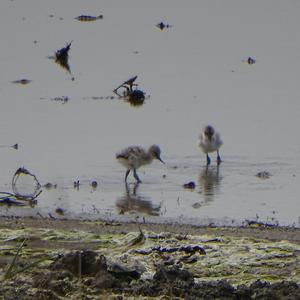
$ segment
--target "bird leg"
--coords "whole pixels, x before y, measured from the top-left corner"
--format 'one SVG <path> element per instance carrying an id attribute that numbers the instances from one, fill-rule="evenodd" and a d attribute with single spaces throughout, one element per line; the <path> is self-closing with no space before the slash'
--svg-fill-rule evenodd
<path id="1" fill-rule="evenodd" d="M 137 181 L 139 184 L 141 181 L 137 174 L 136 169 L 133 170 L 134 174 L 134 177 Z"/>
<path id="2" fill-rule="evenodd" d="M 126 172 L 125 178 L 125 182 L 127 182 L 127 178 L 130 172 L 130 170 L 129 168 Z"/>
<path id="3" fill-rule="evenodd" d="M 222 161 L 220 155 L 219 156 L 219 151 L 217 151 L 217 164 L 219 165 Z"/>
<path id="4" fill-rule="evenodd" d="M 211 160 L 208 154 L 206 154 L 207 164 L 207 166 L 210 165 Z"/>

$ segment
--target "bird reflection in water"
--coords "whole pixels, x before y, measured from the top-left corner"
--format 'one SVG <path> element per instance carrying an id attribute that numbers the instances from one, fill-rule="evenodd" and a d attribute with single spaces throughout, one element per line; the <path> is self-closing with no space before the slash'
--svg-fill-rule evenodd
<path id="1" fill-rule="evenodd" d="M 119 214 L 130 213 L 138 212 L 141 213 L 154 216 L 158 216 L 159 214 L 160 209 L 160 205 L 153 205 L 151 201 L 146 197 L 139 195 L 138 192 L 139 183 L 135 183 L 132 189 L 129 184 L 125 183 L 125 194 L 116 201 L 116 205 L 119 210 Z"/>
<path id="2" fill-rule="evenodd" d="M 204 197 L 204 202 L 208 203 L 209 202 L 213 201 L 214 197 L 219 191 L 220 185 L 222 178 L 219 171 L 219 166 L 213 167 L 206 166 L 200 173 L 199 176 L 199 185 L 200 185 L 202 189 L 202 193 Z"/>

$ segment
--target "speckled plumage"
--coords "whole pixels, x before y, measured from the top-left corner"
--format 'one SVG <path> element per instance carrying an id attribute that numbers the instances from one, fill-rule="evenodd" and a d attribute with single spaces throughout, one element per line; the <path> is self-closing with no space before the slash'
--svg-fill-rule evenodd
<path id="1" fill-rule="evenodd" d="M 149 147 L 148 151 L 143 148 L 139 146 L 130 146 L 124 149 L 118 153 L 116 155 L 116 159 L 127 169 L 125 179 L 125 181 L 127 181 L 127 177 L 129 174 L 132 169 L 134 174 L 135 179 L 139 182 L 141 182 L 136 172 L 136 170 L 140 167 L 151 163 L 153 159 L 157 159 L 163 162 L 160 157 L 160 151 L 161 153 L 159 146 L 155 145 L 151 145 L 153 146 Z"/>

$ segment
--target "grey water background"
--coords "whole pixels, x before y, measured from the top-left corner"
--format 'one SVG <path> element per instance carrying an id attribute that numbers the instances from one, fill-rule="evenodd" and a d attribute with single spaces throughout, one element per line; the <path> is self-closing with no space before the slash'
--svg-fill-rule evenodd
<path id="1" fill-rule="evenodd" d="M 162 1 L 107 1 L 9 0 L 0 2 L 0 49 L 0 99 L 1 107 L 0 130 L 0 145 L 11 145 L 18 142 L 21 147 L 17 151 L 4 147 L 0 148 L 0 191 L 11 191 L 11 178 L 18 167 L 23 166 L 35 174 L 42 184 L 50 182 L 57 185 L 56 189 L 44 189 L 35 207 L 0 206 L 0 215 L 46 216 L 77 218 L 105 218 L 111 220 L 132 220 L 139 216 L 150 222 L 177 222 L 199 224 L 240 225 L 246 220 L 252 220 L 299 227 L 300 125 L 300 36 L 299 32 L 300 6 L 299 1 Z M 138 171 L 143 183 L 136 187 L 131 176 L 129 187 L 124 184 L 125 169 L 115 161 L 115 153 L 129 145 L 141 145 L 147 147 L 154 143 L 160 145 L 166 166 L 157 161 Z M 217 169 L 214 154 L 212 166 L 205 168 L 205 155 L 197 148 L 197 139 L 202 127 L 209 123 L 216 127 L 224 142 L 220 152 L 223 162 Z M 146 92 L 145 105 L 134 107 L 119 99 L 107 100 L 114 88 L 133 75 L 138 75 L 139 88 Z M 68 74 L 48 57 L 71 41 L 70 64 L 72 74 Z M 103 14 L 104 18 L 95 22 L 83 23 L 73 19 L 80 14 L 95 15 Z M 271 178 L 263 180 L 254 176 L 261 171 L 269 171 Z M 183 189 L 182 185 L 190 181 L 197 183 L 194 191 Z M 162 21 L 173 26 L 162 31 L 154 25 Z M 10 82 L 24 78 L 32 80 L 28 85 L 14 84 Z M 250 55 L 257 60 L 253 66 L 245 62 Z M 65 103 L 50 99 L 67 96 L 69 100 Z M 72 183 L 80 180 L 80 188 L 75 190 Z M 90 184 L 94 179 L 99 183 L 96 190 Z M 58 207 L 63 209 L 64 217 L 55 212 Z"/>

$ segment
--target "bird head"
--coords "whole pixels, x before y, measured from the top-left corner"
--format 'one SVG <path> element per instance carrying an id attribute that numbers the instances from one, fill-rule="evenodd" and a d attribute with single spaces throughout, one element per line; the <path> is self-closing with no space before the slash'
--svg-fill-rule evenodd
<path id="1" fill-rule="evenodd" d="M 207 125 L 204 129 L 204 134 L 210 141 L 212 140 L 212 136 L 213 136 L 215 132 L 213 127 L 211 125 Z"/>
<path id="2" fill-rule="evenodd" d="M 164 164 L 166 163 L 161 159 L 160 155 L 161 151 L 158 145 L 152 145 L 149 150 L 150 155 L 154 158 L 159 160 L 160 161 Z"/>

